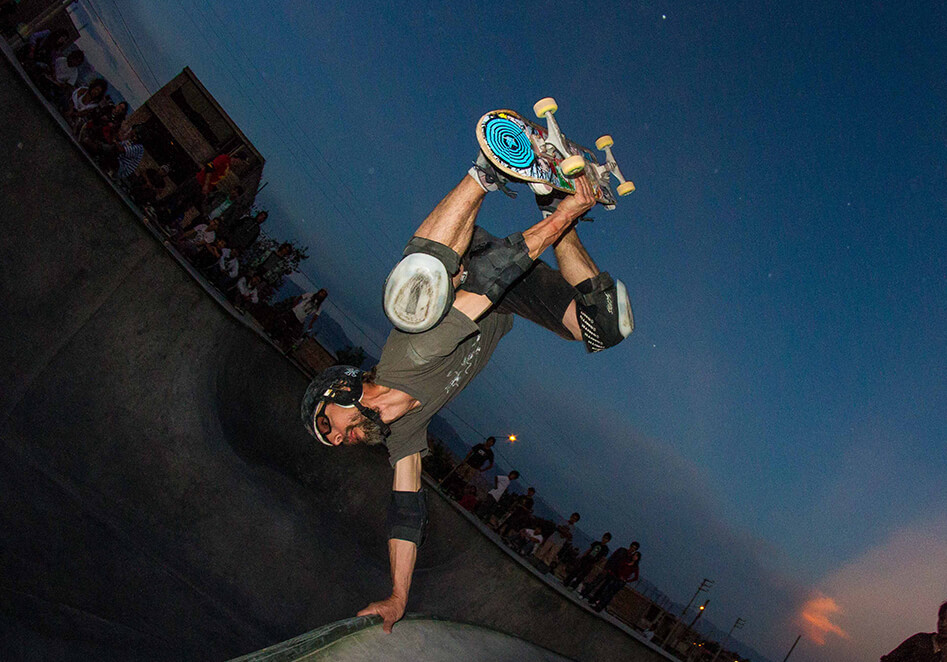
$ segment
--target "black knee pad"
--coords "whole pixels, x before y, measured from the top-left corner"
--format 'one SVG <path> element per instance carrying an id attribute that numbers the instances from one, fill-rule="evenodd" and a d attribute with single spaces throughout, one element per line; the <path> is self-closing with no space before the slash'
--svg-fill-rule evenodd
<path id="1" fill-rule="evenodd" d="M 493 303 L 497 303 L 508 289 L 533 265 L 522 233 L 515 233 L 505 238 L 497 238 L 482 231 L 475 234 L 466 258 L 466 269 L 460 289 L 485 296 Z"/>
<path id="2" fill-rule="evenodd" d="M 634 320 L 630 302 L 624 284 L 620 281 L 614 281 L 607 272 L 603 272 L 575 286 L 579 293 L 576 298 L 577 317 L 587 351 L 591 353 L 601 351 L 618 344 L 634 330 Z"/>

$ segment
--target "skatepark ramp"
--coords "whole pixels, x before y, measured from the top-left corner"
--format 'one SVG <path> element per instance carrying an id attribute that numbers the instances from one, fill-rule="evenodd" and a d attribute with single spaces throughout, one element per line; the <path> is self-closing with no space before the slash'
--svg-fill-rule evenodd
<path id="1" fill-rule="evenodd" d="M 390 634 L 383 633 L 379 617 L 349 619 L 328 625 L 291 640 L 230 662 L 316 662 L 320 660 L 331 660 L 335 662 L 357 662 L 383 660 L 390 662 L 455 662 L 459 660 L 514 660 L 518 662 L 569 662 L 569 659 L 518 638 L 482 627 L 415 615 L 409 615 L 399 623 L 399 627 Z"/>
<path id="2" fill-rule="evenodd" d="M 96 171 L 5 59 L 0 67 L 2 241 L 0 249 L 0 601 L 0 660 L 219 660 L 244 655 L 352 615 L 390 590 L 383 516 L 392 477 L 382 448 L 326 449 L 312 443 L 298 421 L 298 402 L 307 380 L 271 346 L 219 304 L 196 282 Z M 583 660 L 660 660 L 655 651 L 568 600 L 513 561 L 440 498 L 432 497 L 429 541 L 420 552 L 409 609 L 508 634 L 568 657 Z M 425 621 L 409 621 L 397 627 L 390 643 L 413 637 Z"/>

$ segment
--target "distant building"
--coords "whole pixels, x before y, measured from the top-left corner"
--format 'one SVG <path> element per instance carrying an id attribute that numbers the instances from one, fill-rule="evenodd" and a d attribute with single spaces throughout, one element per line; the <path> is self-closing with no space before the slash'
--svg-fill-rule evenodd
<path id="1" fill-rule="evenodd" d="M 248 165 L 227 177 L 221 185 L 222 190 L 230 191 L 239 183 L 245 194 L 234 205 L 234 212 L 243 213 L 251 207 L 262 177 L 264 158 L 190 69 L 186 68 L 154 94 L 129 117 L 130 123 L 140 127 L 141 140 L 146 152 L 140 168 L 168 166 L 170 180 L 176 186 L 193 176 L 210 161 L 221 154 L 237 155 L 245 159 Z M 170 186 L 164 195 L 173 190 Z"/>

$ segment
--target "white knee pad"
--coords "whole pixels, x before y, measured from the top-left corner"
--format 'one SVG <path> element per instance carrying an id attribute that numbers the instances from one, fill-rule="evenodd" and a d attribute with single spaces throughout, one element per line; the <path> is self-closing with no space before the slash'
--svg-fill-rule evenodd
<path id="1" fill-rule="evenodd" d="M 391 272 L 386 280 L 383 299 L 385 313 L 394 326 L 402 331 L 410 333 L 420 333 L 433 327 L 445 316 L 453 302 L 454 292 L 450 276 L 441 260 L 428 254 L 417 252 L 405 256 Z"/>

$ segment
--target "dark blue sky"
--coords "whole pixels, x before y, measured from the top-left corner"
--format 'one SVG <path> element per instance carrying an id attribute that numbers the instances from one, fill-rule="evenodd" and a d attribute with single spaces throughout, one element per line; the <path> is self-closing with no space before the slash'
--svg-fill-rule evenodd
<path id="1" fill-rule="evenodd" d="M 561 3 L 553 16 L 547 3 L 332 3 L 84 0 L 84 44 L 108 46 L 93 62 L 135 103 L 189 65 L 268 159 L 261 202 L 271 210 L 270 232 L 310 246 L 309 277 L 330 290 L 331 310 L 352 337 L 376 354 L 389 328 L 380 307 L 382 282 L 419 221 L 462 176 L 476 154 L 474 123 L 488 109 L 507 107 L 529 112 L 536 99 L 552 95 L 560 102 L 559 121 L 569 137 L 590 146 L 601 133 L 613 134 L 617 159 L 639 189 L 613 212 L 598 210 L 579 233 L 599 265 L 627 283 L 635 309 L 636 333 L 616 349 L 595 356 L 520 321 L 483 375 L 452 407 L 448 419 L 472 444 L 477 435 L 517 433 L 521 441 L 502 452 L 553 506 L 582 512 L 584 529 L 642 540 L 645 576 L 683 603 L 704 576 L 716 579 L 711 618 L 725 628 L 739 615 L 748 620 L 743 639 L 779 660 L 803 627 L 810 638 L 793 659 L 860 659 L 881 654 L 912 632 L 930 629 L 938 601 L 947 598 L 947 520 L 944 513 L 945 413 L 947 409 L 947 169 L 945 165 L 945 10 L 943 4 L 843 3 Z M 517 200 L 490 195 L 480 222 L 496 233 L 523 229 L 538 218 L 525 191 Z M 866 605 L 884 599 L 890 618 Z M 897 549 L 897 568 L 883 563 Z"/>

